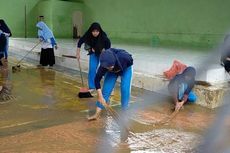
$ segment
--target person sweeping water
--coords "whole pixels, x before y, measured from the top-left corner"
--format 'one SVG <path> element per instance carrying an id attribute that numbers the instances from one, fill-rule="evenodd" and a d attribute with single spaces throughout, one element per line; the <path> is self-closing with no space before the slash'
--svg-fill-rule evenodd
<path id="1" fill-rule="evenodd" d="M 196 101 L 197 97 L 195 93 L 192 90 L 195 84 L 195 78 L 196 72 L 195 68 L 191 67 L 187 67 L 181 74 L 178 74 L 169 82 L 168 89 L 171 94 L 174 101 L 175 107 L 175 111 L 178 111 L 186 102 L 190 102 L 193 103 Z"/>
<path id="2" fill-rule="evenodd" d="M 95 22 L 93 23 L 92 23 L 88 30 L 85 33 L 79 40 L 77 45 L 76 56 L 79 64 L 80 62 L 80 54 L 81 46 L 84 42 L 85 44 L 85 49 L 88 50 L 89 60 L 88 82 L 88 87 L 91 92 L 95 90 L 95 87 L 94 80 L 99 63 L 99 57 L 102 51 L 111 47 L 111 43 L 107 35 L 102 29 L 99 23 Z"/>
<path id="3" fill-rule="evenodd" d="M 5 64 L 5 58 L 4 57 L 5 49 L 7 42 L 6 37 L 2 31 L 0 29 L 0 66 L 2 67 L 6 67 Z"/>
<path id="4" fill-rule="evenodd" d="M 127 51 L 120 49 L 111 48 L 102 52 L 99 59 L 100 63 L 100 65 L 97 71 L 95 78 L 95 85 L 97 92 L 98 97 L 98 101 L 96 103 L 96 113 L 88 118 L 89 121 L 94 120 L 95 120 L 99 117 L 102 110 L 103 108 L 104 110 L 105 103 L 109 104 L 109 99 L 112 91 L 116 83 L 117 78 L 120 77 L 121 79 L 120 87 L 121 97 L 121 106 L 123 111 L 127 111 L 130 99 L 131 89 L 132 76 L 133 72 L 133 60 L 132 55 L 127 52 Z M 104 75 L 104 82 L 102 90 L 101 88 L 100 81 Z"/>
<path id="5" fill-rule="evenodd" d="M 7 67 L 8 52 L 9 44 L 9 37 L 13 36 L 12 35 L 11 31 L 3 19 L 0 19 L 0 66 Z"/>
<path id="6" fill-rule="evenodd" d="M 41 66 L 48 66 L 48 64 L 51 69 L 55 63 L 54 47 L 56 50 L 57 48 L 57 44 L 54 36 L 52 31 L 49 28 L 43 21 L 39 21 L 36 25 L 36 26 L 38 29 L 38 35 L 39 39 L 42 43 L 41 48 L 40 62 Z"/>

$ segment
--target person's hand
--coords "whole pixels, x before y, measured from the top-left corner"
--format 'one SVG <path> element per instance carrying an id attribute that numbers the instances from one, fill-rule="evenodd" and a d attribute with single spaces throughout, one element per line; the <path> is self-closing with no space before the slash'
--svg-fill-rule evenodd
<path id="1" fill-rule="evenodd" d="M 10 33 L 7 33 L 3 32 L 3 34 L 7 37 L 11 36 L 10 35 Z"/>
<path id="2" fill-rule="evenodd" d="M 93 51 L 91 52 L 95 52 L 94 48 L 90 49 Z"/>
<path id="3" fill-rule="evenodd" d="M 39 38 L 39 42 L 42 42 L 44 40 L 41 38 Z"/>
<path id="4" fill-rule="evenodd" d="M 104 98 L 99 96 L 98 98 L 98 102 L 100 102 L 105 108 L 107 105 L 107 104 Z"/>
<path id="5" fill-rule="evenodd" d="M 180 102 L 177 102 L 175 107 L 175 111 L 176 111 L 180 110 L 184 103 L 184 101 Z"/>
<path id="6" fill-rule="evenodd" d="M 77 48 L 76 55 L 77 60 L 80 60 L 80 48 Z"/>
<path id="7" fill-rule="evenodd" d="M 108 104 L 106 102 L 102 94 L 102 93 L 101 89 L 97 89 L 98 97 L 98 102 L 99 102 L 105 107 L 107 107 Z"/>
<path id="8" fill-rule="evenodd" d="M 58 47 L 56 44 L 54 47 L 57 51 Z"/>

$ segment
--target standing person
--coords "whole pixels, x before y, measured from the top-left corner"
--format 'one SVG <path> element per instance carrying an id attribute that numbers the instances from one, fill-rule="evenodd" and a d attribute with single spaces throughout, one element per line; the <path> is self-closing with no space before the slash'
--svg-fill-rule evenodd
<path id="1" fill-rule="evenodd" d="M 45 16 L 41 15 L 39 16 L 38 17 L 38 22 L 43 21 L 44 23 L 44 17 Z"/>
<path id="2" fill-rule="evenodd" d="M 54 37 L 53 33 L 46 24 L 43 21 L 39 21 L 36 26 L 38 29 L 38 36 L 40 40 L 42 43 L 40 59 L 40 64 L 43 66 L 48 66 L 48 64 L 51 69 L 52 67 L 55 63 L 54 48 L 57 49 L 57 44 Z"/>
<path id="3" fill-rule="evenodd" d="M 6 37 L 2 31 L 0 29 L 0 66 L 3 66 L 5 64 L 5 60 L 4 55 L 7 42 Z"/>
<path id="4" fill-rule="evenodd" d="M 102 52 L 100 56 L 100 65 L 97 71 L 95 79 L 95 86 L 97 90 L 98 97 L 98 101 L 96 103 L 96 113 L 92 116 L 88 118 L 89 121 L 94 120 L 98 118 L 102 109 L 104 109 L 103 104 L 104 102 L 108 103 L 112 91 L 115 85 L 116 81 L 119 75 L 121 78 L 120 88 L 121 96 L 121 106 L 123 111 L 127 110 L 130 98 L 131 91 L 132 71 L 133 60 L 132 55 L 125 51 L 126 50 L 110 48 Z M 101 89 L 100 82 L 103 76 L 105 76 L 102 91 Z"/>
<path id="5" fill-rule="evenodd" d="M 221 49 L 222 49 L 221 52 L 222 50 L 221 55 L 221 65 L 224 66 L 224 67 L 226 71 L 226 72 L 230 74 L 229 71 L 230 73 L 230 33 L 225 36 L 223 45 Z"/>
<path id="6" fill-rule="evenodd" d="M 89 63 L 88 82 L 88 87 L 90 90 L 91 91 L 95 90 L 94 77 L 95 79 L 96 72 L 99 62 L 99 57 L 103 49 L 108 49 L 111 47 L 111 43 L 105 32 L 102 29 L 99 23 L 94 22 L 91 25 L 84 35 L 80 38 L 77 45 L 77 49 L 76 54 L 77 60 L 80 60 L 80 52 L 81 46 L 84 42 L 85 44 L 85 49 L 88 50 L 88 55 L 90 56 Z"/>
<path id="7" fill-rule="evenodd" d="M 170 80 L 168 87 L 169 91 L 171 94 L 173 98 L 175 106 L 175 110 L 179 110 L 187 101 L 191 102 L 195 102 L 197 98 L 197 97 L 193 91 L 192 90 L 195 84 L 195 78 L 196 72 L 195 68 L 191 67 L 187 67 L 181 74 L 177 74 L 172 80 Z"/>
<path id="8" fill-rule="evenodd" d="M 227 56 L 229 55 L 230 49 L 230 33 L 229 33 L 225 36 L 224 41 L 221 47 L 221 55 L 220 62 L 222 63 L 220 63 L 223 67 L 224 65 L 224 61 L 225 61 Z"/>
<path id="9" fill-rule="evenodd" d="M 8 55 L 9 41 L 9 37 L 13 36 L 12 35 L 12 34 L 9 28 L 5 22 L 4 20 L 0 19 L 0 40 L 1 38 L 0 42 L 1 40 L 0 44 L 1 42 L 0 47 L 1 45 L 0 50 L 1 48 L 0 53 L 0 65 L 3 65 L 5 67 L 7 64 Z"/>

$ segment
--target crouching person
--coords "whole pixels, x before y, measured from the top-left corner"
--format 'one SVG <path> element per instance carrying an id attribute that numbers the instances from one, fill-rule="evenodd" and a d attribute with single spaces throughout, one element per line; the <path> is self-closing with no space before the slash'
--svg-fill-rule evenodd
<path id="1" fill-rule="evenodd" d="M 195 68 L 191 67 L 187 67 L 182 73 L 177 75 L 171 80 L 170 81 L 168 87 L 169 91 L 173 98 L 175 106 L 175 111 L 178 111 L 186 102 L 190 102 L 194 103 L 196 101 L 197 97 L 193 91 L 192 90 L 195 84 L 195 78 L 196 72 Z"/>
<path id="2" fill-rule="evenodd" d="M 92 116 L 88 118 L 89 121 L 94 120 L 98 118 L 102 109 L 104 109 L 103 103 L 108 103 L 112 91 L 116 83 L 117 78 L 120 76 L 121 80 L 120 86 L 121 98 L 121 106 L 123 111 L 127 110 L 130 99 L 131 90 L 132 74 L 132 70 L 133 60 L 132 55 L 125 51 L 126 50 L 110 48 L 102 52 L 99 59 L 100 61 L 100 65 L 97 71 L 95 79 L 95 85 L 97 92 L 98 97 L 98 101 L 96 103 L 96 113 Z M 101 88 L 100 81 L 104 75 L 104 82 L 102 90 Z"/>

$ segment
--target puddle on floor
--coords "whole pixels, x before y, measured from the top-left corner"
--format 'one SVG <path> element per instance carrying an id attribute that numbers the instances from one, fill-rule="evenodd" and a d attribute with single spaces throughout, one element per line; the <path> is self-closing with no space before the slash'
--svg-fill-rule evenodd
<path id="1" fill-rule="evenodd" d="M 81 85 L 80 77 L 76 77 L 53 69 L 36 68 L 33 64 L 25 64 L 22 68 L 20 72 L 12 73 L 10 70 L 8 74 L 2 74 L 1 81 L 9 87 L 12 96 L 15 97 L 0 106 L 0 147 L 3 152 L 84 152 L 97 152 L 97 150 L 112 150 L 119 153 L 128 152 L 136 153 L 143 152 L 193 152 L 202 139 L 202 134 L 212 121 L 215 115 L 214 111 L 194 105 L 186 105 L 184 109 L 168 124 L 155 128 L 152 124 L 168 116 L 172 113 L 171 109 L 172 105 L 169 101 L 159 102 L 151 105 L 151 98 L 142 96 L 146 91 L 136 88 L 132 89 L 131 107 L 148 100 L 150 102 L 145 108 L 137 109 L 131 116 L 130 127 L 132 131 L 125 142 L 121 143 L 120 128 L 110 115 L 104 111 L 102 116 L 98 121 L 88 122 L 86 118 L 95 108 L 95 98 L 87 99 L 78 99 L 77 94 Z M 111 104 L 115 110 L 120 111 L 119 102 L 119 88 L 115 90 L 115 94 L 111 99 Z M 152 92 L 149 92 L 151 96 L 160 95 Z M 105 140 L 107 148 L 103 148 Z"/>

